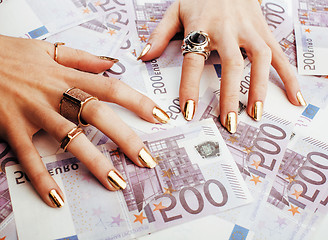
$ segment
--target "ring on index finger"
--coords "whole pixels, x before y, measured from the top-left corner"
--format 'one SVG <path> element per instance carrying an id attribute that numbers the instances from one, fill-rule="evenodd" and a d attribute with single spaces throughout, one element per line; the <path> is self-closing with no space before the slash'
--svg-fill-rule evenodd
<path id="1" fill-rule="evenodd" d="M 205 59 L 206 61 L 210 54 L 209 45 L 210 47 L 210 39 L 207 33 L 206 33 L 202 31 L 192 31 L 184 38 L 182 48 L 181 46 L 182 52 L 183 56 L 184 55 L 188 53 L 194 53 L 202 55 L 206 58 Z"/>
<path id="2" fill-rule="evenodd" d="M 91 95 L 77 88 L 73 87 L 66 90 L 63 94 L 63 96 L 60 102 L 59 111 L 62 116 L 71 121 L 75 123 L 77 123 L 83 126 L 88 126 L 88 123 L 84 120 L 83 120 L 81 116 L 83 108 L 88 101 L 94 100 L 98 101 L 98 98 Z"/>

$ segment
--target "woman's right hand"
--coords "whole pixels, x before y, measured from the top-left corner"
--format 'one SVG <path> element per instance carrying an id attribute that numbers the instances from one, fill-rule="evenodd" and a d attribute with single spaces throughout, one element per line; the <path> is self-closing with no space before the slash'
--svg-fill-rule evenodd
<path id="1" fill-rule="evenodd" d="M 49 174 L 32 142 L 32 136 L 42 128 L 56 139 L 61 142 L 76 125 L 59 114 L 59 104 L 65 91 L 71 87 L 75 87 L 101 100 L 118 104 L 134 112 L 143 119 L 152 123 L 167 122 L 169 118 L 153 101 L 115 78 L 108 78 L 92 73 L 99 73 L 108 69 L 113 65 L 112 61 L 103 59 L 80 50 L 73 49 L 63 46 L 57 46 L 57 63 L 54 59 L 55 50 L 54 45 L 44 41 L 14 38 L 0 35 L 0 61 L 2 65 L 0 71 L 0 94 L 1 98 L 0 113 L 0 138 L 8 142 L 15 153 L 19 161 L 35 189 L 47 205 L 54 207 L 61 207 L 60 199 L 64 199 L 62 192 L 54 180 Z M 114 141 L 127 156 L 139 167 L 153 167 L 157 164 L 142 141 L 105 103 L 93 100 L 86 103 L 81 114 L 82 119 L 96 127 Z M 88 140 L 83 133 L 76 136 L 66 148 L 86 165 L 98 180 L 109 190 L 115 190 L 126 187 L 124 180 L 114 184 L 112 179 L 121 179 L 120 174 L 105 156 Z M 54 196 L 59 199 L 59 204 L 54 202 Z"/>

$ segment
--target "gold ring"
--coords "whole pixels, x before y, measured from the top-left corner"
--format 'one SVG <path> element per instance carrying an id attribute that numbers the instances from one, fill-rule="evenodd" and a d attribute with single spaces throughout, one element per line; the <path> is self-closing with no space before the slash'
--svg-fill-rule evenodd
<path id="1" fill-rule="evenodd" d="M 60 148 L 61 147 L 65 152 L 68 146 L 74 138 L 78 136 L 79 134 L 83 132 L 83 128 L 82 130 L 81 128 L 77 126 L 75 127 L 70 131 L 67 134 L 61 142 Z"/>
<path id="2" fill-rule="evenodd" d="M 84 108 L 85 104 L 92 100 L 97 100 L 98 102 L 98 98 L 91 95 L 77 88 L 73 87 L 65 91 L 59 105 L 59 111 L 62 116 L 75 123 L 83 126 L 87 126 L 89 125 L 81 116 L 83 108 Z"/>
<path id="3" fill-rule="evenodd" d="M 65 45 L 65 43 L 61 42 L 58 42 L 54 43 L 54 59 L 57 63 L 58 61 L 58 46 L 63 45 Z"/>

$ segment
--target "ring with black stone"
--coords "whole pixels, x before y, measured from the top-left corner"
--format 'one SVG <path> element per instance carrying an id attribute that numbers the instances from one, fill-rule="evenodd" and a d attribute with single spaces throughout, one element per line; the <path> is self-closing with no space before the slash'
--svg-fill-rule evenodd
<path id="1" fill-rule="evenodd" d="M 188 53 L 194 53 L 199 54 L 205 57 L 205 60 L 207 60 L 210 54 L 209 45 L 210 47 L 210 39 L 207 33 L 206 33 L 202 31 L 192 31 L 184 38 L 182 48 L 181 46 L 182 52 L 183 56 L 184 55 Z"/>

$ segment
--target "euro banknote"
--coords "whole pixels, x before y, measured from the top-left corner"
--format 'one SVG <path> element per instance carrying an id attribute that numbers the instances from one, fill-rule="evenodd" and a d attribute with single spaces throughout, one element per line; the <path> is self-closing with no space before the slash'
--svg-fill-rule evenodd
<path id="1" fill-rule="evenodd" d="M 158 161 L 158 165 L 153 169 L 140 168 L 131 163 L 129 159 L 112 144 L 100 145 L 101 150 L 121 173 L 128 182 L 128 187 L 124 191 L 111 192 L 103 188 L 85 167 L 75 158 L 68 154 L 53 156 L 44 159 L 48 170 L 65 193 L 66 205 L 60 209 L 53 209 L 45 205 L 32 188 L 19 165 L 7 167 L 7 176 L 14 210 L 17 229 L 19 239 L 42 239 L 49 238 L 56 239 L 60 238 L 79 239 L 107 239 L 111 238 L 124 239 L 143 235 L 200 217 L 238 207 L 250 203 L 252 198 L 241 175 L 226 146 L 215 124 L 211 119 L 150 135 L 143 137 L 144 142 Z M 20 201 L 23 193 L 25 201 Z"/>
<path id="2" fill-rule="evenodd" d="M 294 25 L 296 40 L 298 70 L 300 74 L 309 75 L 328 75 L 328 64 L 326 60 L 328 56 L 328 44 L 327 40 L 328 36 L 328 1 L 324 0 L 293 0 Z"/>

